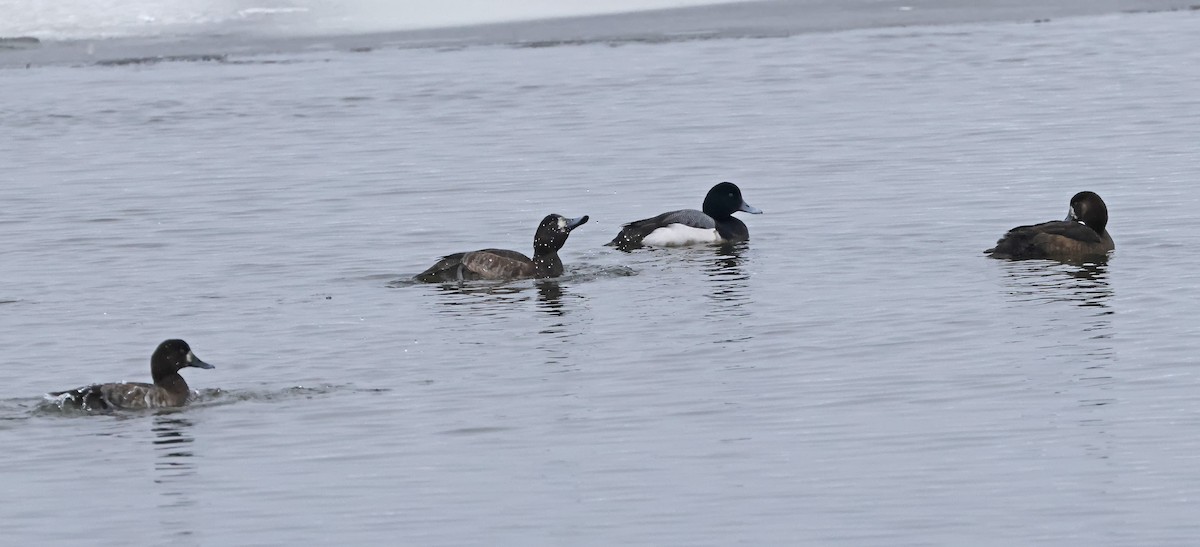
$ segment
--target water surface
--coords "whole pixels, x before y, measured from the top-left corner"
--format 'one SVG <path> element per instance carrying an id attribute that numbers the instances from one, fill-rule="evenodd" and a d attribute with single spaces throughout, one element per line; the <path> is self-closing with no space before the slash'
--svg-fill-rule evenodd
<path id="1" fill-rule="evenodd" d="M 1200 105 L 1200 19 L 1193 11 L 1000 24 L 865 30 L 788 37 L 538 48 L 392 49 L 250 56 L 219 62 L 13 69 L 3 74 L 11 101 L 0 102 L 1 322 L 0 441 L 8 452 L 0 517 L 10 541 L 129 543 L 233 544 L 277 544 L 292 541 L 434 544 L 1189 544 L 1196 536 L 1198 388 L 1196 372 L 1196 158 Z M 82 417 L 45 409 L 39 394 L 95 381 L 145 380 L 153 346 L 169 337 L 183 337 L 216 370 L 184 372 L 202 398 L 181 411 Z M 621 253 L 605 246 L 623 222 L 698 204 L 712 183 L 732 179 L 764 214 L 746 218 L 753 238 L 745 245 Z M 592 216 L 561 252 L 568 271 L 560 280 L 422 286 L 405 280 L 447 253 L 494 246 L 530 252 L 533 228 L 550 212 Z M 1063 217 L 1070 196 L 1085 188 L 1105 196 L 1118 249 L 1107 265 L 991 261 L 981 255 L 1008 227 Z"/>

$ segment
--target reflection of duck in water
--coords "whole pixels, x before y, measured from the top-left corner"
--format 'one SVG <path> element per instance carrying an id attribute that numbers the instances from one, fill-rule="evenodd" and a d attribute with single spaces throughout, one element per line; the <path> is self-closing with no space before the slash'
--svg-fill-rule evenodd
<path id="1" fill-rule="evenodd" d="M 1078 266 L 1065 264 L 1049 268 L 1038 266 L 1014 264 L 1007 274 L 1011 279 L 1019 281 L 1010 293 L 1020 300 L 1034 300 L 1070 302 L 1083 307 L 1107 308 L 1109 299 L 1113 296 L 1113 290 L 1108 280 L 1107 264 L 1086 263 Z"/>
<path id="2" fill-rule="evenodd" d="M 1086 191 L 1077 193 L 1071 200 L 1069 212 L 1065 220 L 1017 227 L 1007 232 L 992 249 L 985 251 L 990 257 L 1005 259 L 1051 259 L 1065 261 L 1081 261 L 1089 259 L 1104 259 L 1116 246 L 1106 230 L 1109 215 L 1104 201 L 1095 193 Z"/>
<path id="3" fill-rule="evenodd" d="M 710 286 L 704 295 L 715 304 L 706 315 L 715 316 L 747 316 L 750 312 L 748 307 L 750 294 L 748 283 L 750 276 L 744 270 L 741 263 L 742 259 L 741 253 L 747 249 L 745 241 L 721 245 L 703 268 L 708 277 Z M 748 335 L 737 340 L 748 340 L 753 337 Z M 723 337 L 720 341 L 731 341 Z"/>
<path id="4" fill-rule="evenodd" d="M 173 339 L 162 342 L 151 357 L 151 368 L 153 384 L 141 383 L 115 383 L 97 384 L 66 391 L 49 393 L 53 397 L 60 398 L 61 405 L 87 410 L 138 409 L 176 407 L 184 405 L 191 395 L 189 387 L 179 372 L 182 368 L 191 367 L 210 369 L 215 368 L 196 357 L 187 343 L 182 340 Z"/>
<path id="5" fill-rule="evenodd" d="M 557 253 L 565 243 L 572 230 L 586 223 L 590 219 L 587 215 L 574 219 L 569 219 L 557 214 L 550 214 L 543 219 L 536 230 L 534 240 L 534 254 L 532 259 L 519 252 L 502 249 L 487 249 L 448 255 L 414 278 L 420 282 L 438 282 L 472 280 L 491 280 L 558 277 L 563 274 L 563 265 Z"/>
<path id="6" fill-rule="evenodd" d="M 565 315 L 564 295 L 568 293 L 558 279 L 535 279 L 501 283 L 472 284 L 454 283 L 445 283 L 435 286 L 444 297 L 437 300 L 442 312 L 455 316 L 466 315 L 502 313 L 512 310 L 515 306 L 527 303 L 533 303 L 538 311 L 553 315 Z"/>
<path id="7" fill-rule="evenodd" d="M 538 302 L 538 307 L 544 311 L 553 315 L 564 315 L 562 298 L 564 293 L 559 283 L 553 280 L 540 280 L 537 282 Z"/>
<path id="8" fill-rule="evenodd" d="M 198 460 L 193 451 L 194 438 L 191 431 L 193 422 L 179 417 L 177 412 L 161 411 L 154 419 L 153 425 L 155 458 L 155 475 L 154 482 L 157 486 L 159 511 L 156 513 L 159 519 L 157 529 L 178 537 L 195 537 L 196 530 L 204 521 L 197 518 L 194 509 L 196 502 L 194 494 Z"/>
<path id="9" fill-rule="evenodd" d="M 169 415 L 160 415 L 155 417 L 153 429 L 155 436 L 153 443 L 161 459 L 157 462 L 156 467 L 161 470 L 188 470 L 194 468 L 191 459 L 193 454 L 190 448 L 195 439 L 187 432 L 193 425 L 191 421 Z"/>
<path id="10" fill-rule="evenodd" d="M 730 277 L 735 277 L 739 279 L 744 279 L 747 277 L 742 271 L 740 266 L 741 258 L 741 253 L 746 250 L 747 246 L 745 242 L 730 242 L 718 246 L 714 261 L 705 269 L 713 276 Z"/>
<path id="11" fill-rule="evenodd" d="M 706 196 L 701 211 L 689 209 L 672 211 L 650 218 L 634 221 L 624 225 L 621 231 L 608 245 L 626 251 L 646 246 L 679 246 L 697 244 L 744 241 L 749 239 L 748 229 L 742 221 L 732 216 L 734 212 L 741 211 L 760 215 L 762 211 L 746 203 L 738 186 L 730 182 L 722 182 L 713 187 Z"/>
<path id="12" fill-rule="evenodd" d="M 152 430 L 156 437 L 152 443 L 162 449 L 168 451 L 165 456 L 190 456 L 191 452 L 181 452 L 177 453 L 173 450 L 193 443 L 194 439 L 185 432 L 194 424 L 189 420 L 173 416 L 179 413 L 171 412 L 166 415 L 156 416 Z"/>

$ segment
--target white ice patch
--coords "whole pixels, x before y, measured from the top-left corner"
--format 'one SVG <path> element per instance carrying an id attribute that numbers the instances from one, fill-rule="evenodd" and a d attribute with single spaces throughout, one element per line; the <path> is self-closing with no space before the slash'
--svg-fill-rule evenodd
<path id="1" fill-rule="evenodd" d="M 305 13 L 311 10 L 304 7 L 274 7 L 270 8 L 264 7 L 253 7 L 242 9 L 237 12 L 241 17 L 251 17 L 255 16 L 279 14 L 300 13 Z"/>
<path id="2" fill-rule="evenodd" d="M 639 11 L 695 5 L 724 3 L 729 0 L 526 0 L 511 2 L 471 0 L 80 0 L 0 0 L 0 37 L 33 36 L 46 40 L 114 38 L 118 37 L 276 33 L 306 35 L 356 34 L 425 28 L 452 27 L 490 23 Z"/>
<path id="3" fill-rule="evenodd" d="M 716 229 L 697 228 L 681 224 L 672 224 L 665 227 L 656 229 L 642 240 L 643 245 L 652 246 L 678 246 L 719 242 L 721 239 Z"/>

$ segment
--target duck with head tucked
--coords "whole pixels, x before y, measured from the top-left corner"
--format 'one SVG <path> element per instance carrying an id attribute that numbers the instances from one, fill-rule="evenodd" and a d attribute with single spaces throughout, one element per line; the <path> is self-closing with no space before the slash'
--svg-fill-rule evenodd
<path id="1" fill-rule="evenodd" d="M 71 407 L 91 411 L 108 411 L 116 409 L 142 409 L 182 407 L 190 398 L 191 392 L 185 380 L 179 373 L 181 369 L 189 367 L 212 369 L 216 367 L 197 358 L 184 340 L 172 339 L 161 343 L 151 357 L 151 372 L 153 383 L 115 383 L 95 384 L 65 391 L 48 393 L 64 407 Z"/>
<path id="2" fill-rule="evenodd" d="M 749 239 L 748 227 L 741 221 L 731 215 L 738 211 L 761 215 L 761 210 L 750 205 L 744 200 L 739 187 L 732 182 L 722 182 L 711 188 L 704 200 L 701 211 L 689 209 L 671 211 L 649 218 L 626 223 L 620 232 L 608 245 L 626 251 L 644 247 L 673 246 L 744 241 Z"/>
<path id="3" fill-rule="evenodd" d="M 588 215 L 572 219 L 556 214 L 550 214 L 541 221 L 535 232 L 533 257 L 529 258 L 521 252 L 502 249 L 485 249 L 448 255 L 426 270 L 414 277 L 417 281 L 434 283 L 473 280 L 501 280 L 535 278 L 548 278 L 561 276 L 564 270 L 558 252 L 566 242 L 570 232 L 589 221 Z"/>
<path id="4" fill-rule="evenodd" d="M 1063 261 L 1073 261 L 1104 258 L 1116 247 L 1107 230 L 1108 212 L 1104 201 L 1095 192 L 1083 191 L 1071 197 L 1069 210 L 1065 220 L 1016 227 L 1007 232 L 994 247 L 985 251 L 990 257 L 1004 259 L 1047 259 Z"/>

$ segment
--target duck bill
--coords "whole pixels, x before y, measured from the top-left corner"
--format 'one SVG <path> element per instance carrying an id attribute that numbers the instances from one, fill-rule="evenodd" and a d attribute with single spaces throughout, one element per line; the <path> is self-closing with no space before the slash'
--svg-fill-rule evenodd
<path id="1" fill-rule="evenodd" d="M 584 215 L 584 216 L 572 219 L 566 219 L 566 231 L 569 232 L 582 225 L 589 221 L 589 215 Z"/>
<path id="2" fill-rule="evenodd" d="M 1066 222 L 1078 222 L 1079 220 L 1075 212 L 1074 207 L 1070 207 L 1068 213 L 1065 219 Z"/>
<path id="3" fill-rule="evenodd" d="M 199 368 L 204 369 L 214 369 L 214 366 L 203 361 L 194 355 L 193 353 L 189 352 L 186 359 L 187 362 L 187 366 Z"/>
<path id="4" fill-rule="evenodd" d="M 752 214 L 762 214 L 763 211 L 743 201 L 740 206 L 738 210 L 744 212 Z"/>

